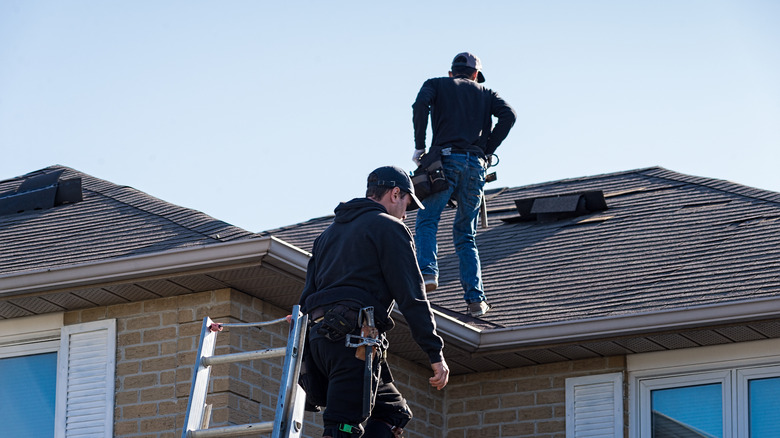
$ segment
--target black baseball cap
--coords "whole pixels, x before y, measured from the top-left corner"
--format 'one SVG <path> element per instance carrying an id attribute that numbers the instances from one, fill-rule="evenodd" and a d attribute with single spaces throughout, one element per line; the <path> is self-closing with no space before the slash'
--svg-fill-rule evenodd
<path id="1" fill-rule="evenodd" d="M 370 181 L 366 184 L 370 186 L 397 187 L 410 195 L 413 201 L 407 208 L 407 211 L 412 211 L 419 208 L 424 209 L 421 201 L 416 197 L 410 175 L 400 168 L 396 166 L 384 166 L 374 170 L 369 176 L 373 175 L 377 177 L 377 181 Z"/>
<path id="2" fill-rule="evenodd" d="M 455 56 L 452 63 L 452 66 L 462 66 L 471 68 L 477 70 L 477 82 L 481 83 L 485 82 L 485 78 L 482 72 L 482 65 L 480 59 L 476 56 L 468 52 L 462 52 Z"/>

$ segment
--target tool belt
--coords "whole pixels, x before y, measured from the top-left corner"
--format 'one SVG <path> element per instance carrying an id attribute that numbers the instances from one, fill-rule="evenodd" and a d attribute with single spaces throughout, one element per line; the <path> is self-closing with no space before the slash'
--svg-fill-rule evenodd
<path id="1" fill-rule="evenodd" d="M 432 194 L 449 189 L 449 183 L 446 178 L 441 160 L 441 147 L 431 147 L 430 151 L 421 157 L 419 166 L 414 172 L 411 178 L 416 195 L 421 201 Z"/>
<path id="2" fill-rule="evenodd" d="M 317 333 L 332 341 L 341 341 L 345 339 L 346 335 L 354 332 L 358 327 L 358 315 L 359 311 L 344 304 L 336 304 L 332 306 L 325 306 L 314 309 L 309 314 L 312 327 L 316 327 Z"/>

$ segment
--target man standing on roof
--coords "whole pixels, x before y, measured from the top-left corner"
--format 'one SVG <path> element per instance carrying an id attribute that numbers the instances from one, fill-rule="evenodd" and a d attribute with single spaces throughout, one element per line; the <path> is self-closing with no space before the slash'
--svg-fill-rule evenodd
<path id="1" fill-rule="evenodd" d="M 437 243 L 436 236 L 441 213 L 451 198 L 457 203 L 457 210 L 453 225 L 453 241 L 459 261 L 460 279 L 468 312 L 473 317 L 481 316 L 490 309 L 483 289 L 480 261 L 475 239 L 478 214 L 482 200 L 486 173 L 492 155 L 508 134 L 516 119 L 515 111 L 495 92 L 481 85 L 485 81 L 480 60 L 473 54 L 464 51 L 454 58 L 449 76 L 430 79 L 424 83 L 413 105 L 413 119 L 415 142 L 414 162 L 419 165 L 426 148 L 425 140 L 429 114 L 432 121 L 432 136 L 430 154 L 440 155 L 444 173 L 450 187 L 446 190 L 435 193 L 424 199 L 425 209 L 418 212 L 416 220 L 415 241 L 418 252 L 418 261 L 428 293 L 438 287 Z M 492 128 L 492 116 L 498 119 L 497 124 Z"/>
<path id="2" fill-rule="evenodd" d="M 402 221 L 408 211 L 423 207 L 415 194 L 409 175 L 399 168 L 388 166 L 376 169 L 368 176 L 366 196 L 339 205 L 335 210 L 335 221 L 315 240 L 300 302 L 302 311 L 309 315 L 310 327 L 304 362 L 303 384 L 307 392 L 307 404 L 326 407 L 323 415 L 324 437 L 342 438 L 362 436 L 365 422 L 365 436 L 373 438 L 400 437 L 412 414 L 405 400 L 395 387 L 387 364 L 382 357 L 387 345 L 384 334 L 395 325 L 390 315 L 396 303 L 407 321 L 413 338 L 428 356 L 434 375 L 429 380 L 430 385 L 441 390 L 448 382 L 449 370 L 443 356 L 443 342 L 437 333 L 433 314 L 425 293 L 422 276 L 416 262 L 414 242 L 410 231 Z M 372 305 L 375 312 L 375 322 L 382 344 L 372 363 L 372 407 L 369 417 L 364 414 L 364 374 L 367 368 L 366 361 L 356 358 L 356 349 L 345 344 L 347 337 L 362 334 L 358 319 L 361 309 Z"/>

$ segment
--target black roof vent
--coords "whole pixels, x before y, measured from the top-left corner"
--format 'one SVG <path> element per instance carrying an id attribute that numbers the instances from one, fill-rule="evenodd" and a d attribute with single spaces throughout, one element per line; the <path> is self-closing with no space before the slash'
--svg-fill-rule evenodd
<path id="1" fill-rule="evenodd" d="M 83 201 L 81 178 L 59 179 L 64 170 L 58 170 L 53 172 L 40 174 L 26 178 L 15 191 L 0 193 L 0 215 L 6 215 L 35 210 L 41 210 L 68 203 Z"/>
<path id="2" fill-rule="evenodd" d="M 608 209 L 602 190 L 570 194 L 522 199 L 515 201 L 516 207 L 519 213 L 518 217 L 509 218 L 504 221 L 508 222 L 532 221 L 545 222 L 550 222 L 562 219 L 585 215 L 595 212 Z"/>

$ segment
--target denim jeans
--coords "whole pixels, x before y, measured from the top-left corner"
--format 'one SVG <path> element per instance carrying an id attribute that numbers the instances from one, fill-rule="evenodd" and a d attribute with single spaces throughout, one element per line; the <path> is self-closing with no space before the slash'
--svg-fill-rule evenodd
<path id="1" fill-rule="evenodd" d="M 464 298 L 467 303 L 485 301 L 485 296 L 481 276 L 481 269 L 478 251 L 475 240 L 477 221 L 482 198 L 486 171 L 480 159 L 476 154 L 462 154 L 442 155 L 442 162 L 445 174 L 450 186 L 447 190 L 432 194 L 423 201 L 424 208 L 417 211 L 415 234 L 415 241 L 418 263 L 423 274 L 438 276 L 437 251 L 437 231 L 442 212 L 451 196 L 457 201 L 457 209 L 453 225 L 453 241 L 456 253 L 459 260 L 460 280 L 464 293 Z"/>

